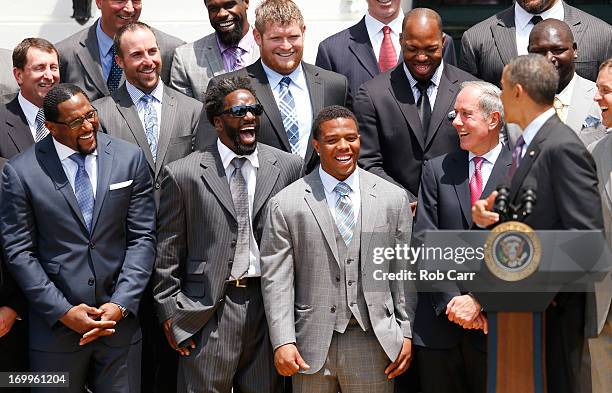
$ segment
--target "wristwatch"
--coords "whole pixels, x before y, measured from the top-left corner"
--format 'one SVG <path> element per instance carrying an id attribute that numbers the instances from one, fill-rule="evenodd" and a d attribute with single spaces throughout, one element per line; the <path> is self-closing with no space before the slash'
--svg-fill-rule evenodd
<path id="1" fill-rule="evenodd" d="M 121 310 L 122 318 L 126 318 L 129 314 L 130 313 L 128 309 L 125 307 L 117 303 L 113 303 L 119 308 L 120 312 Z"/>

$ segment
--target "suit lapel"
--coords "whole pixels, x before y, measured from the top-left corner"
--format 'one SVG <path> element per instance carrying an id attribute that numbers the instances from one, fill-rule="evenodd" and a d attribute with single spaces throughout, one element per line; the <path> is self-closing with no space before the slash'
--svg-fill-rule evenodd
<path id="1" fill-rule="evenodd" d="M 589 112 L 589 108 L 593 103 L 593 98 L 595 94 L 595 88 L 584 84 L 582 77 L 577 76 L 573 92 L 567 114 L 567 125 L 574 130 L 580 130 L 586 117 Z"/>
<path id="2" fill-rule="evenodd" d="M 283 145 L 285 151 L 291 151 L 291 147 L 286 133 L 283 124 L 280 112 L 277 104 L 272 92 L 272 90 L 260 60 L 259 60 L 246 68 L 247 71 L 253 83 L 253 88 L 255 89 L 258 101 L 263 105 L 265 117 L 267 116 L 272 127 L 277 134 Z"/>
<path id="3" fill-rule="evenodd" d="M 280 174 L 280 170 L 276 165 L 276 158 L 260 147 L 258 150 L 259 162 L 260 166 L 257 171 L 256 184 L 253 206 L 253 211 L 252 218 L 256 217 L 259 212 L 268 200 Z"/>
<path id="4" fill-rule="evenodd" d="M 427 133 L 427 140 L 425 144 L 425 149 L 431 143 L 440 126 L 443 121 L 447 121 L 447 115 L 453 104 L 458 91 L 458 80 L 452 73 L 449 67 L 446 65 L 443 69 L 437 94 L 432 113 L 428 132 Z"/>
<path id="5" fill-rule="evenodd" d="M 356 59 L 363 67 L 367 71 L 371 77 L 373 77 L 379 74 L 379 70 L 375 55 L 368 35 L 364 16 L 358 24 L 349 29 L 349 50 L 354 54 Z M 358 92 L 353 92 L 351 93 L 355 94 Z"/>
<path id="6" fill-rule="evenodd" d="M 336 263 L 340 266 L 339 258 L 337 248 L 335 237 L 335 224 L 329 211 L 329 208 L 327 202 L 323 185 L 321 181 L 317 167 L 308 175 L 304 179 L 306 185 L 304 198 L 312 212 L 315 219 L 321 230 L 323 236 L 333 254 Z"/>
<path id="7" fill-rule="evenodd" d="M 124 83 L 113 95 L 118 111 L 124 119 L 127 126 L 137 142 L 138 146 L 143 150 L 151 171 L 155 173 L 155 166 L 149 144 L 135 105 L 132 100 Z"/>
<path id="8" fill-rule="evenodd" d="M 110 138 L 103 134 L 98 134 L 98 141 L 99 145 L 98 149 L 97 168 L 97 175 L 96 196 L 95 200 L 91 226 L 93 233 L 106 195 L 109 189 L 110 181 L 110 177 L 113 166 L 114 152 L 112 147 Z"/>
<path id="9" fill-rule="evenodd" d="M 514 18 L 514 7 L 510 7 L 499 14 L 499 21 L 496 25 L 491 26 L 492 35 L 499 54 L 504 65 L 508 64 L 513 59 L 517 56 L 516 29 Z"/>
<path id="10" fill-rule="evenodd" d="M 204 59 L 208 62 L 208 66 L 214 76 L 227 72 L 224 65 L 223 59 L 216 41 L 216 37 L 215 33 L 214 33 L 204 38 L 202 47 L 196 48 L 202 51 L 203 56 L 196 56 L 196 60 Z M 201 86 L 205 90 L 207 86 Z"/>
<path id="11" fill-rule="evenodd" d="M 425 148 L 424 134 L 421 121 L 417 111 L 411 87 L 403 67 L 403 63 L 401 63 L 394 68 L 390 75 L 390 92 L 396 99 L 397 104 L 405 119 L 407 124 L 407 128 L 413 132 L 423 152 Z"/>
<path id="12" fill-rule="evenodd" d="M 22 152 L 32 145 L 34 141 L 32 134 L 25 115 L 22 110 L 17 97 L 5 105 L 11 116 L 5 120 L 7 126 L 6 131 L 19 151 Z"/>
<path id="13" fill-rule="evenodd" d="M 213 193 L 229 213 L 236 219 L 236 215 L 230 190 L 229 185 L 223 165 L 215 143 L 209 146 L 206 150 L 201 153 L 202 155 L 201 165 L 202 169 L 202 179 L 210 188 Z"/>
<path id="14" fill-rule="evenodd" d="M 502 184 L 506 181 L 508 173 L 510 169 L 512 161 L 512 153 L 506 145 L 503 145 L 500 153 L 495 163 L 491 173 L 487 182 L 483 190 L 481 198 L 486 197 L 492 193 L 498 185 Z"/>
<path id="15" fill-rule="evenodd" d="M 89 77 L 104 97 L 110 94 L 103 76 L 103 72 L 101 63 L 96 31 L 97 21 L 89 28 L 87 36 L 84 40 L 79 43 L 81 47 L 76 54 L 83 66 L 83 70 Z M 122 74 L 122 80 L 124 80 L 124 76 Z"/>
<path id="16" fill-rule="evenodd" d="M 164 159 L 174 129 L 175 119 L 177 112 L 176 99 L 174 93 L 164 85 L 163 92 L 162 105 L 158 141 L 155 170 L 155 174 L 154 178 L 157 178 L 164 164 Z"/>
<path id="17" fill-rule="evenodd" d="M 69 183 L 54 146 L 52 136 L 50 134 L 35 146 L 38 153 L 39 161 L 54 183 L 56 188 L 63 196 L 82 226 L 82 228 L 86 234 L 88 230 L 73 190 Z"/>
<path id="18" fill-rule="evenodd" d="M 324 103 L 324 81 L 320 78 L 319 74 L 314 67 L 306 63 L 302 63 L 303 69 L 305 76 L 306 82 L 308 86 L 313 116 L 316 116 L 323 107 Z M 308 139 L 308 144 L 304 159 L 305 166 L 310 162 L 314 153 L 314 149 L 312 145 L 312 132 L 311 132 Z"/>
<path id="19" fill-rule="evenodd" d="M 471 200 L 469 186 L 469 163 L 468 158 L 469 156 L 467 151 L 460 150 L 452 155 L 451 157 L 453 164 L 448 170 L 460 205 L 462 214 L 470 226 L 472 222 L 471 213 Z"/>
<path id="20" fill-rule="evenodd" d="M 364 171 L 358 169 L 360 172 L 359 182 L 360 180 L 361 205 L 360 209 L 362 221 L 361 238 L 361 260 L 365 261 L 372 255 L 370 251 L 370 244 L 377 221 L 377 216 L 379 212 L 375 207 L 377 207 L 376 178 L 363 175 Z"/>

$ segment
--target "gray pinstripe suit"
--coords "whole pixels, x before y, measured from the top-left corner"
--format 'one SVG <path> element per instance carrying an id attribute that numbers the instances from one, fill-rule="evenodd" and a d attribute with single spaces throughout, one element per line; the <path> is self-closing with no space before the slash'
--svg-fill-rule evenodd
<path id="1" fill-rule="evenodd" d="M 154 292 L 160 321 L 171 318 L 174 337 L 179 344 L 193 337 L 198 348 L 189 356 L 181 358 L 179 372 L 179 391 L 229 392 L 232 384 L 242 392 L 271 392 L 279 376 L 275 373 L 262 305 L 259 310 L 262 318 L 247 319 L 247 323 L 257 319 L 257 324 L 246 326 L 244 335 L 225 337 L 226 329 L 216 327 L 223 326 L 236 329 L 235 323 L 226 319 L 235 317 L 229 303 L 235 304 L 235 292 L 225 283 L 229 278 L 237 240 L 238 226 L 227 178 L 216 144 L 200 152 L 195 152 L 183 159 L 171 163 L 164 168 L 158 219 L 158 248 L 155 271 L 153 276 Z M 267 202 L 270 197 L 301 176 L 302 160 L 298 157 L 258 142 L 259 167 L 257 173 L 252 216 L 252 228 L 257 243 L 261 238 Z M 248 340 L 256 333 L 259 347 L 250 353 L 243 353 L 252 343 Z M 256 292 L 250 292 L 250 301 L 261 301 L 261 295 L 258 287 Z"/>
<path id="2" fill-rule="evenodd" d="M 503 67 L 517 56 L 516 41 L 516 31 L 513 5 L 497 14 L 475 25 L 464 33 L 462 39 L 462 54 L 459 66 L 464 70 L 481 79 L 499 86 Z M 596 80 L 599 64 L 612 56 L 612 27 L 607 23 L 563 2 L 564 14 L 564 21 L 569 25 L 578 48 L 578 58 L 576 62 L 576 72 L 581 76 L 592 81 Z"/>

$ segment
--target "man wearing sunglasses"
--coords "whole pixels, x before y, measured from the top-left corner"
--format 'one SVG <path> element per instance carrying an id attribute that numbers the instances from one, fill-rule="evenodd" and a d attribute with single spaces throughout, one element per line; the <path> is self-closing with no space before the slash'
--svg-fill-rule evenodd
<path id="1" fill-rule="evenodd" d="M 275 371 L 260 287 L 259 247 L 268 199 L 301 176 L 302 158 L 257 142 L 263 108 L 258 103 L 248 79 L 235 77 L 221 80 L 206 92 L 205 113 L 219 137 L 206 148 L 174 162 L 164 168 L 158 219 L 158 247 L 153 282 L 158 314 L 169 343 L 180 353 L 177 392 L 207 391 L 224 392 L 236 391 L 247 392 L 281 392 L 282 379 Z"/>
<path id="2" fill-rule="evenodd" d="M 29 302 L 30 354 L 30 370 L 37 372 L 68 372 L 69 386 L 32 389 L 33 392 L 83 392 L 86 385 L 92 392 L 140 392 L 140 362 L 129 355 L 140 351 L 139 303 L 153 268 L 155 249 L 155 210 L 152 183 L 144 155 L 137 146 L 98 132 L 97 114 L 82 90 L 73 84 L 59 84 L 50 90 L 44 101 L 46 126 L 50 134 L 23 153 L 10 160 L 3 169 L 0 202 L 0 234 L 6 257 L 6 266 Z"/>

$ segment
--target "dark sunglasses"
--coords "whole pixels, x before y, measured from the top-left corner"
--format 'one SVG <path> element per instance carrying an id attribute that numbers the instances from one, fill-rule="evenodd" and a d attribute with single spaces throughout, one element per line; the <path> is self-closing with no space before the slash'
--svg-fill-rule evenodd
<path id="1" fill-rule="evenodd" d="M 241 105 L 233 106 L 230 108 L 219 113 L 219 115 L 226 114 L 230 114 L 234 117 L 240 118 L 245 116 L 247 112 L 251 112 L 254 116 L 260 116 L 263 112 L 263 106 L 260 104 L 255 104 L 251 105 Z"/>

